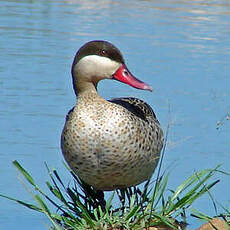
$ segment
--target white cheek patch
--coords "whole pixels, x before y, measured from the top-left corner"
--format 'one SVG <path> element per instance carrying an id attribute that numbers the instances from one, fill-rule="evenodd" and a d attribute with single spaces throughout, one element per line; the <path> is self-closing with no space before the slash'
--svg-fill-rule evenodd
<path id="1" fill-rule="evenodd" d="M 106 57 L 104 57 L 96 55 L 90 55 L 84 57 L 79 61 L 75 67 L 75 69 L 78 73 L 78 74 L 90 77 L 95 77 L 108 78 L 114 74 L 117 71 L 121 64 Z"/>

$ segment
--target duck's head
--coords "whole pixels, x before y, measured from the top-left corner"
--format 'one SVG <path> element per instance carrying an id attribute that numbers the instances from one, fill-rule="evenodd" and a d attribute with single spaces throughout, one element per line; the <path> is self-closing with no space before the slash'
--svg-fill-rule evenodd
<path id="1" fill-rule="evenodd" d="M 114 79 L 120 81 L 133 87 L 139 89 L 152 91 L 152 88 L 147 84 L 139 80 L 133 76 L 126 66 L 122 55 L 120 51 L 112 44 L 106 41 L 94 40 L 96 41 L 91 41 L 82 46 L 77 52 L 72 65 L 72 74 L 74 89 L 77 94 L 82 88 L 93 83 L 95 89 L 99 80 L 106 79 Z"/>

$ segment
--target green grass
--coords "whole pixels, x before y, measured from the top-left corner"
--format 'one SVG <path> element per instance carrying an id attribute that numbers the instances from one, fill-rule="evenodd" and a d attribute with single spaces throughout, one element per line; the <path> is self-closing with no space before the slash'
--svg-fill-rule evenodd
<path id="1" fill-rule="evenodd" d="M 49 195 L 40 188 L 29 173 L 15 160 L 13 164 L 24 178 L 24 184 L 34 199 L 34 203 L 29 203 L 3 195 L 0 196 L 14 201 L 26 207 L 46 215 L 49 219 L 52 225 L 52 229 L 59 230 L 95 229 L 104 230 L 116 228 L 119 229 L 141 229 L 145 227 L 152 226 L 166 225 L 174 229 L 179 225 L 183 228 L 187 219 L 188 214 L 205 221 L 212 218 L 199 211 L 195 210 L 192 206 L 194 202 L 204 194 L 208 194 L 217 213 L 216 203 L 210 193 L 210 189 L 217 184 L 220 180 L 213 180 L 213 176 L 219 173 L 229 175 L 220 170 L 220 165 L 212 169 L 207 169 L 196 172 L 179 185 L 176 189 L 168 189 L 169 174 L 158 175 L 157 180 L 151 183 L 147 180 L 142 191 L 137 187 L 128 188 L 124 190 L 117 190 L 111 193 L 105 204 L 103 206 L 96 190 L 82 181 L 69 169 L 68 169 L 73 179 L 72 184 L 65 185 L 61 178 L 56 170 L 50 170 L 46 164 L 50 180 L 45 183 L 50 191 Z M 224 213 L 218 214 L 228 221 L 230 215 L 230 211 L 222 206 Z M 114 199 L 119 200 L 120 204 L 114 207 Z M 28 184 L 34 190 L 28 189 Z M 56 211 L 51 211 L 54 207 Z"/>

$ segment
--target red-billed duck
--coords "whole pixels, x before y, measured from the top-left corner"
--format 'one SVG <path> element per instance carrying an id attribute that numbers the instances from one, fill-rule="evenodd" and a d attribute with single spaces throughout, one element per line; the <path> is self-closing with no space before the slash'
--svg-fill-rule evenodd
<path id="1" fill-rule="evenodd" d="M 71 169 L 85 182 L 98 190 L 108 190 L 121 189 L 137 185 L 149 179 L 157 166 L 163 144 L 163 131 L 151 107 L 145 102 L 139 99 L 131 97 L 117 98 L 110 100 L 106 100 L 100 96 L 97 91 L 97 85 L 100 80 L 107 79 L 114 79 L 139 89 L 152 91 L 152 88 L 147 84 L 135 78 L 127 68 L 121 52 L 112 44 L 106 41 L 90 41 L 81 47 L 76 54 L 72 66 L 72 77 L 74 90 L 77 97 L 76 105 L 69 112 L 66 118 L 66 122 L 61 137 L 61 148 L 64 156 Z"/>

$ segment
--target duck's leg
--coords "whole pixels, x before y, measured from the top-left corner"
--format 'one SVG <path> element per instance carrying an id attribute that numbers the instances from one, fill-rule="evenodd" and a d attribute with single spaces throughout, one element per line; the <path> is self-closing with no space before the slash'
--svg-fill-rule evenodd
<path id="1" fill-rule="evenodd" d="M 116 191 L 120 201 L 122 205 L 121 209 L 122 211 L 122 215 L 124 213 L 125 207 L 125 193 L 126 189 L 117 189 Z"/>
<path id="2" fill-rule="evenodd" d="M 105 208 L 106 202 L 104 198 L 104 193 L 102 190 L 98 190 L 96 189 L 92 186 L 88 184 L 74 174 L 74 172 L 72 172 L 72 174 L 77 181 L 77 182 L 81 189 L 83 193 L 83 196 L 82 196 L 85 202 L 85 207 L 89 207 L 94 209 L 99 207 L 100 205 L 101 207 L 101 208 L 104 212 Z"/>
<path id="3" fill-rule="evenodd" d="M 98 201 L 97 206 L 101 206 L 103 212 L 104 211 L 105 211 L 106 202 L 104 198 L 104 192 L 101 190 L 96 190 L 96 198 Z"/>

